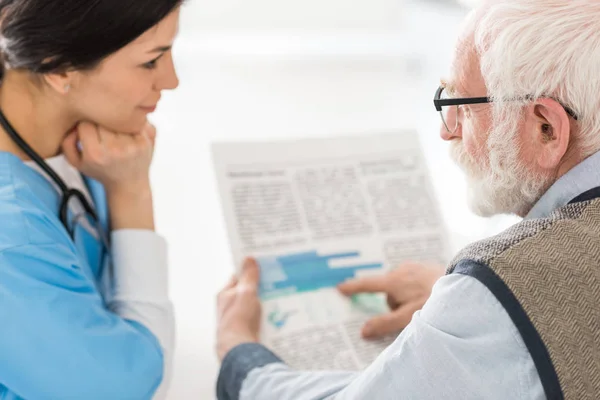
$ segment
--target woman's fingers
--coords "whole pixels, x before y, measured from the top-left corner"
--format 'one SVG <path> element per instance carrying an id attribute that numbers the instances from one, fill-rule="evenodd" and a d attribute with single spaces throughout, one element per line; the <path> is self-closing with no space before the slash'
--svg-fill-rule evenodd
<path id="1" fill-rule="evenodd" d="M 74 130 L 69 133 L 62 143 L 62 152 L 69 163 L 76 168 L 79 169 L 82 162 L 82 155 L 78 146 L 79 140 L 79 136 L 78 131 Z"/>

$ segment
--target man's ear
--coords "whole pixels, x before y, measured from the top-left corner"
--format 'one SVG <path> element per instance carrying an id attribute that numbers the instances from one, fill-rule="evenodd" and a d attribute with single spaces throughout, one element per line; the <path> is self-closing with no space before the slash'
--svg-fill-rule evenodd
<path id="1" fill-rule="evenodd" d="M 571 139 L 571 127 L 569 117 L 563 106 L 553 99 L 544 98 L 536 101 L 529 116 L 530 120 L 528 124 L 533 131 L 534 154 L 539 166 L 543 169 L 554 169 L 558 167 L 566 153 Z"/>

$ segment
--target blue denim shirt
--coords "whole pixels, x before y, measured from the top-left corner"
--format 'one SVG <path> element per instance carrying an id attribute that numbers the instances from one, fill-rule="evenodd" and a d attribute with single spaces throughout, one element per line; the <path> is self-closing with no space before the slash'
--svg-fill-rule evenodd
<path id="1" fill-rule="evenodd" d="M 296 371 L 287 366 L 274 354 L 260 344 L 247 344 L 236 347 L 224 358 L 217 386 L 217 395 L 220 400 L 238 399 L 243 400 L 340 399 L 487 399 L 491 400 L 520 399 L 534 400 L 546 398 L 536 367 L 517 329 L 504 308 L 484 284 L 469 276 L 456 274 L 442 277 L 434 286 L 430 298 L 421 310 L 415 313 L 411 322 L 392 344 L 371 365 L 361 372 L 333 371 Z M 590 157 L 559 179 L 536 204 L 526 218 L 543 218 L 587 190 L 600 186 L 600 152 Z"/>

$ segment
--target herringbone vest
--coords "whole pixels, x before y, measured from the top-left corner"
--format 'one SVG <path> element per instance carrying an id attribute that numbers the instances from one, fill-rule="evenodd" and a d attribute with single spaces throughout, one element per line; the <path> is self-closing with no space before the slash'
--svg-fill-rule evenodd
<path id="1" fill-rule="evenodd" d="M 546 219 L 525 220 L 498 236 L 476 243 L 462 251 L 451 264 L 448 273 L 458 273 L 472 276 L 485 284 L 505 308 L 521 335 L 533 359 L 548 399 L 600 400 L 600 188 L 585 193 L 567 205 L 556 210 Z"/>

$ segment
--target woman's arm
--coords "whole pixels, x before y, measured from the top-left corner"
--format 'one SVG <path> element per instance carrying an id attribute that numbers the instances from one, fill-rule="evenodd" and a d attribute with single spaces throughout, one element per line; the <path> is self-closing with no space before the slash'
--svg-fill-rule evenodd
<path id="1" fill-rule="evenodd" d="M 110 309 L 123 318 L 141 323 L 155 335 L 161 346 L 164 359 L 164 375 L 163 382 L 155 398 L 160 399 L 164 398 L 169 385 L 174 338 L 173 308 L 168 296 L 167 254 L 165 241 L 154 232 L 153 202 L 149 176 L 149 169 L 153 154 L 156 132 L 149 122 L 140 133 L 135 135 L 116 133 L 83 121 L 72 134 L 66 138 L 63 144 L 63 151 L 69 162 L 86 175 L 100 182 L 106 191 L 112 235 L 112 248 L 114 276 L 111 283 L 113 294 L 108 303 Z"/>
<path id="2" fill-rule="evenodd" d="M 151 399 L 162 380 L 164 356 L 160 340 L 139 318 L 139 310 L 121 304 L 121 298 L 127 287 L 117 288 L 112 306 L 120 315 L 107 309 L 95 286 L 95 281 L 84 272 L 73 248 L 67 244 L 50 244 L 46 245 L 26 245 L 0 250 L 0 322 L 2 329 L 0 340 L 0 373 L 2 385 L 17 396 L 27 399 L 112 399 L 116 400 Z"/>
<path id="3" fill-rule="evenodd" d="M 166 398 L 166 394 L 170 383 L 174 345 L 175 327 L 173 307 L 168 294 L 167 243 L 161 236 L 149 230 L 124 229 L 113 232 L 111 236 L 113 264 L 114 269 L 113 296 L 107 305 L 109 309 L 124 319 L 140 323 L 150 330 L 161 345 L 164 362 L 164 374 L 161 385 L 153 399 L 157 400 Z"/>

